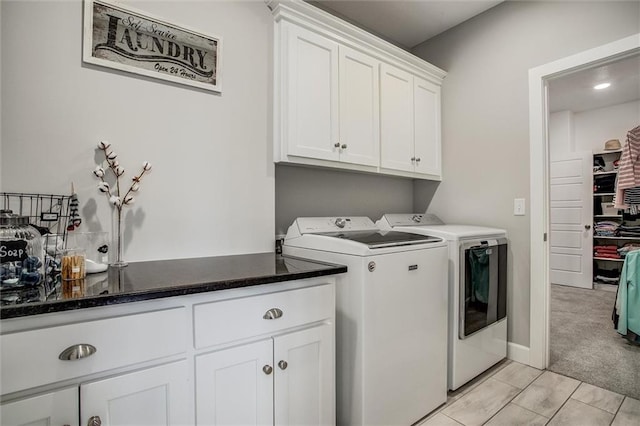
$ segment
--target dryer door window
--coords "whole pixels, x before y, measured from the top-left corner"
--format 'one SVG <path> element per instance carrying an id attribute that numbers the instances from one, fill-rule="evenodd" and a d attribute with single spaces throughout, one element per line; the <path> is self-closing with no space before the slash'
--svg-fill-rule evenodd
<path id="1" fill-rule="evenodd" d="M 461 248 L 460 311 L 459 338 L 463 339 L 506 317 L 507 287 L 507 243 L 506 239 L 464 243 Z"/>

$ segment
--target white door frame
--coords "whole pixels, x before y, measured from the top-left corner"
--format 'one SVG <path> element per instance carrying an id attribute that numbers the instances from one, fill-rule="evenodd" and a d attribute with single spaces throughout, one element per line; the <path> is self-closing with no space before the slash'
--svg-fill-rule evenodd
<path id="1" fill-rule="evenodd" d="M 597 64 L 617 60 L 640 52 L 640 33 L 633 35 L 529 70 L 530 184 L 531 213 L 530 226 L 530 338 L 529 365 L 542 369 L 548 366 L 549 348 L 549 245 L 548 239 L 549 227 L 549 147 L 547 122 L 548 116 L 548 100 L 547 83 L 548 79 L 592 67 Z"/>

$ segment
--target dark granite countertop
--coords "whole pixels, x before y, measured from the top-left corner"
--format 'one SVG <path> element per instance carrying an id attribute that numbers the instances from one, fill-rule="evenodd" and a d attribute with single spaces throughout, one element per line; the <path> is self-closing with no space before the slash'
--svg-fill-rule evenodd
<path id="1" fill-rule="evenodd" d="M 292 257 L 278 256 L 272 253 L 252 254 L 215 257 L 134 262 L 123 268 L 110 268 L 105 272 L 89 275 L 83 280 L 60 283 L 46 301 L 41 301 L 1 306 L 0 311 L 0 318 L 5 319 L 70 310 L 140 301 L 259 285 L 342 273 L 347 271 L 347 267 Z"/>

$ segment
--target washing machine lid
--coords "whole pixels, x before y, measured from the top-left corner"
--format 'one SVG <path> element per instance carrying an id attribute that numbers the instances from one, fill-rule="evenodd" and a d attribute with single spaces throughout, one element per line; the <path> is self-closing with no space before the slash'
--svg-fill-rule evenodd
<path id="1" fill-rule="evenodd" d="M 444 224 L 435 214 L 415 214 L 385 214 L 377 223 L 380 229 L 392 229 L 396 231 L 419 233 L 438 237 L 448 240 L 457 240 L 478 238 L 485 237 L 505 237 L 507 232 L 503 229 L 472 225 Z"/>
<path id="2" fill-rule="evenodd" d="M 408 246 L 422 249 L 446 244 L 442 239 L 421 233 L 399 232 L 392 230 L 379 230 L 368 217 L 315 217 L 313 218 L 297 218 L 290 227 L 285 238 L 284 245 L 287 246 L 361 255 L 392 251 L 396 248 L 400 250 Z"/>
<path id="3" fill-rule="evenodd" d="M 446 240 L 458 240 L 478 238 L 502 237 L 506 237 L 506 231 L 502 229 L 470 225 L 428 225 L 419 227 L 430 235 L 437 236 Z M 412 227 L 410 232 L 416 232 L 416 228 Z"/>
<path id="4" fill-rule="evenodd" d="M 376 230 L 378 231 L 358 231 L 336 232 L 323 233 L 317 234 L 327 237 L 338 238 L 352 241 L 366 245 L 369 249 L 403 246 L 417 244 L 433 243 L 442 241 L 441 239 L 428 235 L 424 235 L 412 233 L 392 231 L 385 232 Z"/>

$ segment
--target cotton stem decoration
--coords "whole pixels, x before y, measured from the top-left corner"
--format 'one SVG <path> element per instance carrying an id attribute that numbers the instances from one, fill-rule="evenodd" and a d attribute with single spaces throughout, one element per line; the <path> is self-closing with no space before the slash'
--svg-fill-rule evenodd
<path id="1" fill-rule="evenodd" d="M 119 163 L 117 154 L 111 150 L 111 144 L 105 141 L 101 141 L 97 146 L 105 155 L 106 169 L 99 164 L 92 173 L 101 180 L 98 186 L 99 191 L 105 194 L 114 209 L 114 228 L 113 232 L 116 247 L 115 260 L 111 265 L 120 267 L 128 265 L 122 258 L 123 251 L 122 224 L 122 211 L 123 207 L 133 204 L 135 200 L 134 195 L 139 189 L 142 177 L 151 170 L 152 165 L 148 161 L 143 162 L 141 171 L 133 177 L 131 183 L 126 191 L 123 190 L 128 186 L 120 181 L 126 171 Z M 115 178 L 115 182 L 112 187 L 105 179 L 105 175 L 110 171 Z"/>

